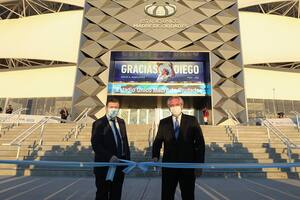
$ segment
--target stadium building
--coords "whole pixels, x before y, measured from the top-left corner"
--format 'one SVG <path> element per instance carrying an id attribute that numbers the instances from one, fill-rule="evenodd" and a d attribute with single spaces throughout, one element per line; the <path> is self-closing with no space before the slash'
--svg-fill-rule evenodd
<path id="1" fill-rule="evenodd" d="M 250 0 L 159 0 L 61 0 L 42 1 L 30 0 L 25 1 L 7 0 L 0 0 L 0 106 L 5 111 L 8 105 L 12 105 L 14 109 L 27 108 L 26 113 L 30 115 L 58 115 L 61 107 L 65 106 L 72 111 L 72 119 L 87 108 L 91 108 L 89 115 L 94 119 L 104 114 L 107 96 L 117 96 L 122 103 L 121 115 L 128 124 L 152 124 L 158 119 L 169 115 L 166 103 L 167 96 L 180 95 L 185 99 L 185 112 L 196 116 L 201 123 L 203 107 L 208 107 L 210 115 L 209 124 L 221 124 L 234 114 L 240 122 L 255 122 L 257 118 L 265 118 L 276 117 L 278 112 L 284 112 L 286 116 L 293 116 L 292 110 L 300 112 L 300 94 L 297 89 L 300 84 L 300 39 L 299 1 L 263 0 L 254 1 Z"/>

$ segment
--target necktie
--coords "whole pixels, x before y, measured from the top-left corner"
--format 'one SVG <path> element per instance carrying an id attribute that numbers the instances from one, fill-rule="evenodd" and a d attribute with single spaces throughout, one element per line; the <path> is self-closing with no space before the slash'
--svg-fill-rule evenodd
<path id="1" fill-rule="evenodd" d="M 180 130 L 180 126 L 179 123 L 178 118 L 176 118 L 175 123 L 175 127 L 174 132 L 175 130 L 175 135 L 176 141 L 178 139 Z"/>
<path id="2" fill-rule="evenodd" d="M 113 125 L 113 129 L 114 128 L 117 140 L 117 157 L 121 158 L 122 156 L 123 149 L 122 144 L 122 140 L 119 132 L 117 128 L 115 120 L 111 120 Z"/>

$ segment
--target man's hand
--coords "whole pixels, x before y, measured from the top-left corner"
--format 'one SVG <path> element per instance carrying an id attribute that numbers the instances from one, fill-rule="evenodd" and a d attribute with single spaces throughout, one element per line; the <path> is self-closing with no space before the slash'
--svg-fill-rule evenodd
<path id="1" fill-rule="evenodd" d="M 113 163 L 118 162 L 119 162 L 119 158 L 114 155 L 110 158 L 109 162 L 115 162 Z"/>
<path id="2" fill-rule="evenodd" d="M 154 162 L 158 162 L 158 158 L 157 157 L 153 157 L 152 160 Z M 157 171 L 157 167 L 155 165 L 153 168 L 154 171 Z"/>

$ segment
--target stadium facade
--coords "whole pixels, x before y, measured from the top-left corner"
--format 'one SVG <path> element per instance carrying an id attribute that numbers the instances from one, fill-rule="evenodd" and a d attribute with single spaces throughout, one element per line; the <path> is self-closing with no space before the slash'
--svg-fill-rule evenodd
<path id="1" fill-rule="evenodd" d="M 95 119 L 104 113 L 107 96 L 118 96 L 122 104 L 121 114 L 129 124 L 150 124 L 157 119 L 169 114 L 165 102 L 167 96 L 180 95 L 186 100 L 185 111 L 201 119 L 202 108 L 208 107 L 210 111 L 210 124 L 220 124 L 226 120 L 230 111 L 243 122 L 260 117 L 276 116 L 276 112 L 283 112 L 289 115 L 291 111 L 300 111 L 300 93 L 297 92 L 300 79 L 299 69 L 300 65 L 300 39 L 299 1 L 262 0 L 258 1 L 238 0 L 163 0 L 159 1 L 129 0 L 60 0 L 23 2 L 10 0 L 0 0 L 0 27 L 1 31 L 0 44 L 0 107 L 4 108 L 11 103 L 14 108 L 28 107 L 27 114 L 53 115 L 58 114 L 58 109 L 65 105 L 72 111 L 74 117 L 87 107 L 93 108 L 89 115 Z"/>

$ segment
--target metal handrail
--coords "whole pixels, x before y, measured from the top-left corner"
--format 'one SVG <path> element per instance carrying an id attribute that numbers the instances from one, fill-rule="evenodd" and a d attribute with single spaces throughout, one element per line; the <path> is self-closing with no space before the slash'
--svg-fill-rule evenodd
<path id="1" fill-rule="evenodd" d="M 78 122 L 84 119 L 87 120 L 88 115 L 91 109 L 92 108 L 88 108 L 84 109 L 84 110 L 79 116 L 81 117 L 78 117 L 73 121 Z"/>
<path id="2" fill-rule="evenodd" d="M 270 131 L 278 138 L 279 138 L 284 145 L 286 145 L 287 149 L 288 161 L 291 162 L 292 160 L 291 156 L 292 152 L 292 149 L 300 149 L 300 146 L 299 146 L 291 141 L 282 131 L 275 126 L 267 119 L 266 120 L 262 120 L 262 125 L 263 125 L 267 128 L 268 134 L 269 144 L 270 146 Z"/>
<path id="3" fill-rule="evenodd" d="M 237 123 L 238 124 L 242 124 L 240 122 L 231 110 L 228 110 L 229 113 L 232 117 Z"/>
<path id="4" fill-rule="evenodd" d="M 5 123 L 9 123 L 10 125 L 6 127 L 3 128 L 11 128 L 15 126 L 13 125 L 17 125 L 18 127 L 19 123 L 19 119 L 22 112 L 28 110 L 27 108 L 20 108 L 10 114 L 8 114 L 8 116 L 4 119 L 0 121 L 0 132 L 3 129 L 2 124 Z M 7 122 L 10 120 L 15 117 L 16 115 L 17 117 L 14 121 L 10 122 Z"/>
<path id="5" fill-rule="evenodd" d="M 85 115 L 88 110 L 90 110 L 90 108 L 85 108 L 76 118 L 74 121 L 75 121 L 75 122 L 80 120 L 81 117 Z"/>
<path id="6" fill-rule="evenodd" d="M 76 120 L 76 121 L 65 120 L 58 117 L 52 116 L 48 116 L 44 117 L 36 123 L 24 131 L 10 142 L 2 144 L 3 145 L 12 146 L 16 146 L 18 147 L 16 159 L 20 158 L 19 157 L 21 146 L 23 141 L 24 141 L 30 136 L 37 130 L 41 127 L 40 136 L 39 145 L 42 145 L 43 141 L 44 129 L 45 124 L 47 124 L 49 120 L 55 120 L 61 122 L 71 123 L 75 123 L 75 127 L 70 131 L 71 133 L 74 129 L 75 131 L 75 138 L 77 138 L 79 131 L 80 130 L 87 125 L 87 120 L 88 114 L 91 109 L 89 108 L 83 111 Z"/>
<path id="7" fill-rule="evenodd" d="M 64 140 L 68 140 L 73 134 L 76 140 L 77 139 L 80 132 L 83 128 L 87 126 L 87 123 L 88 115 L 91 110 L 91 108 L 85 108 L 77 117 L 74 121 L 75 125 L 75 127 L 71 129 L 71 131 L 69 133 L 65 135 Z"/>
<path id="8" fill-rule="evenodd" d="M 300 113 L 296 111 L 292 111 L 290 112 L 296 115 L 297 127 L 299 133 L 300 131 L 300 123 L 299 119 Z"/>
<path id="9" fill-rule="evenodd" d="M 40 135 L 39 145 L 42 145 L 43 141 L 44 127 L 46 123 L 50 120 L 62 121 L 61 120 L 59 117 L 50 117 L 46 116 L 48 117 L 44 117 L 36 123 L 24 131 L 10 142 L 2 144 L 2 145 L 11 146 L 16 146 L 18 147 L 17 152 L 16 159 L 20 158 L 19 157 L 21 147 L 22 143 L 23 142 L 37 130 L 40 128 L 41 128 Z M 66 121 L 68 120 L 63 120 Z"/>
<path id="10" fill-rule="evenodd" d="M 149 137 L 148 135 L 149 146 L 152 146 L 155 139 L 158 128 L 158 125 L 154 122 L 153 122 L 150 129 L 149 130 Z"/>
<path id="11" fill-rule="evenodd" d="M 149 146 L 152 146 L 153 142 L 152 138 L 153 139 L 152 137 L 153 133 L 153 127 L 154 129 L 153 125 L 154 127 L 153 122 L 151 126 L 151 127 L 148 132 L 148 142 Z"/>
<path id="12" fill-rule="evenodd" d="M 226 133 L 230 139 L 232 143 L 233 144 L 238 142 L 238 138 L 236 136 L 233 132 L 232 126 L 231 128 L 229 125 L 226 125 L 225 128 Z"/>
<path id="13" fill-rule="evenodd" d="M 229 125 L 228 127 L 233 135 L 233 142 L 238 142 L 239 140 L 239 132 L 238 125 L 242 124 L 240 122 L 231 110 L 225 110 L 226 114 L 228 115 L 228 119 L 232 119 L 237 123 L 234 125 L 236 133 L 234 135 L 232 129 Z"/>
<path id="14" fill-rule="evenodd" d="M 8 114 L 8 115 L 5 119 L 0 121 L 2 123 L 4 123 L 12 118 L 17 115 L 20 115 L 21 112 L 27 110 L 27 108 L 21 108 L 17 109 L 16 111 L 14 111 L 10 114 Z"/>
<path id="15" fill-rule="evenodd" d="M 294 146 L 298 146 L 292 142 L 288 137 L 288 136 L 285 135 L 282 130 L 279 129 L 275 126 L 267 119 L 265 120 L 269 125 L 270 126 L 276 131 L 277 135 L 281 137 L 283 139 L 288 143 L 290 143 L 294 145 Z"/>
<path id="16" fill-rule="evenodd" d="M 85 112 L 83 112 L 82 116 L 75 121 L 76 124 L 75 129 L 76 133 L 75 131 L 75 138 L 76 140 L 78 136 L 80 131 L 81 130 L 85 127 L 87 126 L 87 122 L 89 111 L 90 113 L 91 108 L 87 108 L 86 110 L 85 108 Z"/>

